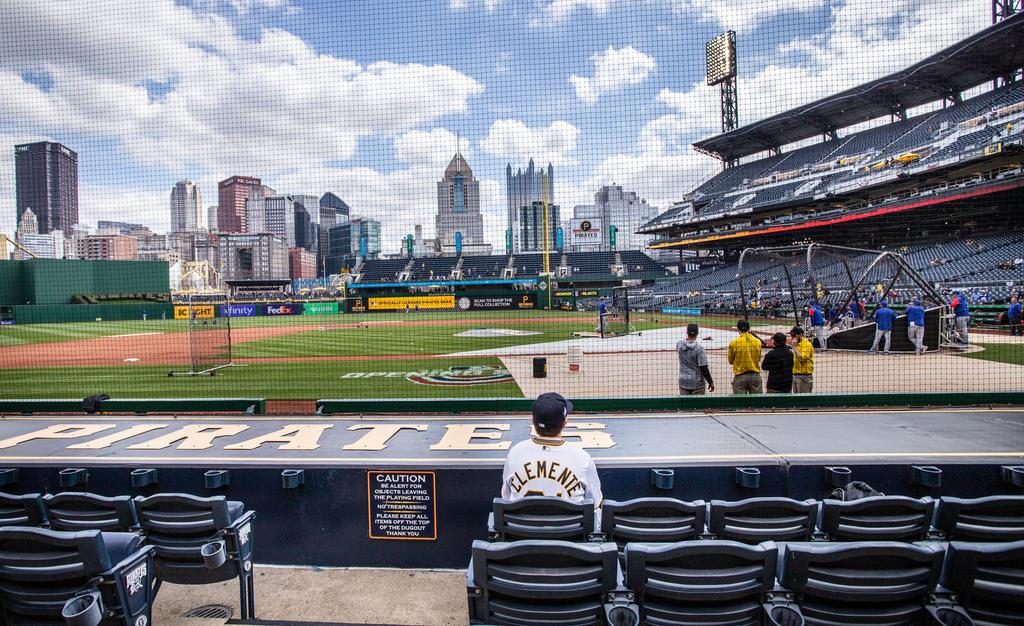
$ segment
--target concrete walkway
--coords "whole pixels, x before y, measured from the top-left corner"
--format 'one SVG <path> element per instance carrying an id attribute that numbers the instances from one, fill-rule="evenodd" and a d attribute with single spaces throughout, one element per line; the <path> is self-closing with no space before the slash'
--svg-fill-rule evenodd
<path id="1" fill-rule="evenodd" d="M 361 569 L 329 569 L 263 566 L 256 565 L 256 617 L 262 620 L 289 620 L 307 622 L 425 626 L 463 626 L 468 623 L 465 571 L 447 570 Z M 223 620 L 183 618 L 183 614 L 195 608 L 216 603 L 233 608 L 233 618 L 238 618 L 238 583 L 234 581 L 199 586 L 163 585 L 154 606 L 153 623 L 162 626 L 218 626 Z"/>

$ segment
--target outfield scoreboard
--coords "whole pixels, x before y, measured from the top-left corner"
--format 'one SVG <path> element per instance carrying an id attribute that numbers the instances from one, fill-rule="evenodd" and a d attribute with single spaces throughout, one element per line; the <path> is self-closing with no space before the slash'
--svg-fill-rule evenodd
<path id="1" fill-rule="evenodd" d="M 734 31 L 728 31 L 706 42 L 706 67 L 707 85 L 712 86 L 717 85 L 736 76 L 736 48 Z"/>

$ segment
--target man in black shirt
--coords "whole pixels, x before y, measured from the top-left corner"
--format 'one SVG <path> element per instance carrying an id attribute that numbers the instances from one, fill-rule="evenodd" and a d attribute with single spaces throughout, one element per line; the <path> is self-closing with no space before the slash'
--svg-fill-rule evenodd
<path id="1" fill-rule="evenodd" d="M 765 356 L 762 363 L 762 369 L 768 372 L 766 387 L 767 393 L 791 393 L 793 378 L 792 372 L 793 364 L 793 355 L 786 343 L 787 339 L 784 333 L 779 332 L 774 335 L 772 339 L 774 346 Z"/>

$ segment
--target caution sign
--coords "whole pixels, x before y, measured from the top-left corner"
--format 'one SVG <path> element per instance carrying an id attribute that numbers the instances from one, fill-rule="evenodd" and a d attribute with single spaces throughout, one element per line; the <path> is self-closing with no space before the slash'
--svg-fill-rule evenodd
<path id="1" fill-rule="evenodd" d="M 215 317 L 215 307 L 211 305 L 195 305 L 191 306 L 185 305 L 178 305 L 174 307 L 174 319 L 211 319 Z"/>
<path id="2" fill-rule="evenodd" d="M 427 471 L 419 472 L 392 471 L 367 471 L 368 497 L 368 530 L 370 539 L 403 540 L 437 540 L 435 485 L 435 473 Z"/>
<path id="3" fill-rule="evenodd" d="M 410 296 L 388 297 L 372 297 L 368 299 L 369 310 L 403 310 L 407 308 L 412 310 L 451 309 L 455 308 L 455 295 L 439 295 L 437 296 Z"/>

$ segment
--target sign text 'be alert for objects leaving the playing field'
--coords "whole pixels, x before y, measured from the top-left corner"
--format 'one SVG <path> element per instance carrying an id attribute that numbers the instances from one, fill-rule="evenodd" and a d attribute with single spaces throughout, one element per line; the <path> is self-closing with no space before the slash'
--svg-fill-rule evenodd
<path id="1" fill-rule="evenodd" d="M 394 471 L 368 471 L 367 476 L 369 538 L 374 539 L 411 540 L 436 540 L 437 536 L 435 489 L 435 472 L 406 472 Z"/>

